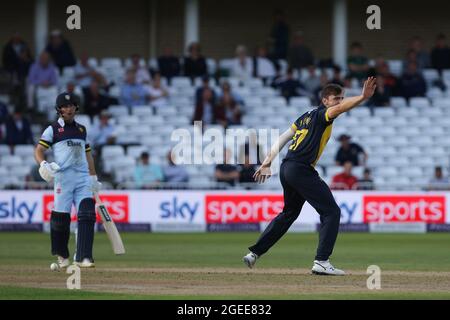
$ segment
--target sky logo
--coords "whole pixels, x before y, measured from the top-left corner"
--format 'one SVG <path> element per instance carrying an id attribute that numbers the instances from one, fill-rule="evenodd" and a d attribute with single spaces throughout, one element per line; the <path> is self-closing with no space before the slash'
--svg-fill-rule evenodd
<path id="1" fill-rule="evenodd" d="M 187 220 L 190 222 L 192 222 L 199 207 L 199 203 L 197 202 L 193 203 L 193 204 L 186 201 L 181 200 L 177 197 L 175 197 L 170 201 L 161 202 L 160 207 L 161 212 L 160 217 L 166 220 L 174 220 L 178 221 L 183 220 Z"/>
<path id="2" fill-rule="evenodd" d="M 21 222 L 32 223 L 32 220 L 37 208 L 38 204 L 37 202 L 33 202 L 19 201 L 16 197 L 12 197 L 9 201 L 4 201 L 0 202 L 0 221 L 4 220 L 6 222 Z"/>

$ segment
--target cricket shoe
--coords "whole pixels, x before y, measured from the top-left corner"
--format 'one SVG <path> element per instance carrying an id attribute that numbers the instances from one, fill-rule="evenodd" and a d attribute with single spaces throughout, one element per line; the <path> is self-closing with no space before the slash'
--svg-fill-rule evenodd
<path id="1" fill-rule="evenodd" d="M 331 275 L 340 276 L 345 275 L 345 271 L 336 268 L 328 261 L 330 260 L 322 261 L 314 260 L 314 264 L 312 268 L 312 274 L 319 275 Z"/>
<path id="2" fill-rule="evenodd" d="M 56 262 L 60 270 L 61 269 L 66 269 L 70 264 L 70 260 L 68 258 L 64 258 L 60 256 L 57 257 L 57 262 Z"/>
<path id="3" fill-rule="evenodd" d="M 247 266 L 248 268 L 252 269 L 254 266 L 258 257 L 257 255 L 251 252 L 249 253 L 243 257 L 243 261 Z"/>
<path id="4" fill-rule="evenodd" d="M 74 265 L 75 265 L 81 268 L 93 268 L 95 267 L 95 263 L 91 259 L 87 258 L 84 258 L 82 262 L 80 262 L 74 261 Z"/>

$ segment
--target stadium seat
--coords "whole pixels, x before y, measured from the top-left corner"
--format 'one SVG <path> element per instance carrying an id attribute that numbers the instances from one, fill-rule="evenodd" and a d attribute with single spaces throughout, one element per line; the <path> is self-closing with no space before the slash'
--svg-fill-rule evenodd
<path id="1" fill-rule="evenodd" d="M 409 102 L 410 107 L 417 108 L 427 108 L 431 106 L 430 102 L 428 98 L 420 97 L 412 97 Z"/>
<path id="2" fill-rule="evenodd" d="M 14 155 L 22 157 L 29 157 L 33 158 L 34 154 L 34 146 L 32 145 L 16 145 L 14 148 Z"/>
<path id="3" fill-rule="evenodd" d="M 402 108 L 407 106 L 407 102 L 405 98 L 403 97 L 391 97 L 390 100 L 390 105 L 391 105 L 396 108 Z"/>
<path id="4" fill-rule="evenodd" d="M 153 115 L 153 112 L 152 107 L 151 107 L 147 105 L 142 105 L 144 106 L 134 106 L 131 110 L 131 114 L 140 118 L 143 117 L 149 116 L 149 117 Z"/>
<path id="5" fill-rule="evenodd" d="M 107 145 L 102 148 L 102 159 L 106 159 L 123 157 L 125 155 L 123 147 L 115 145 L 116 146 L 111 146 Z"/>
<path id="6" fill-rule="evenodd" d="M 108 107 L 108 112 L 114 117 L 120 118 L 124 116 L 128 116 L 129 114 L 129 109 L 127 106 L 123 105 L 112 105 Z"/>
<path id="7" fill-rule="evenodd" d="M 423 172 L 421 168 L 417 167 L 408 166 L 406 167 L 400 168 L 399 174 L 400 172 L 400 176 L 404 176 L 412 178 L 413 177 L 421 177 L 423 176 Z"/>
<path id="8" fill-rule="evenodd" d="M 191 79 L 188 77 L 173 77 L 171 80 L 171 86 L 174 87 L 181 88 L 192 87 Z"/>
<path id="9" fill-rule="evenodd" d="M 298 108 L 306 108 L 310 109 L 312 105 L 311 100 L 307 97 L 292 97 L 289 102 L 289 104 L 291 107 Z"/>
<path id="10" fill-rule="evenodd" d="M 106 68 L 114 69 L 115 68 L 122 68 L 122 60 L 119 58 L 110 57 L 106 57 L 101 59 L 101 67 Z"/>
<path id="11" fill-rule="evenodd" d="M 397 169 L 395 167 L 391 166 L 387 166 L 383 167 L 380 167 L 376 169 L 375 176 L 380 176 L 384 178 L 391 177 L 397 177 L 398 173 Z"/>
<path id="12" fill-rule="evenodd" d="M 433 83 L 433 81 L 438 80 L 439 80 L 439 74 L 437 70 L 436 69 L 426 68 L 422 70 L 422 72 L 423 76 L 429 85 Z"/>
<path id="13" fill-rule="evenodd" d="M 21 157 L 16 155 L 10 155 L 12 156 L 2 157 L 1 158 L 1 165 L 5 167 L 8 167 L 21 166 L 23 162 Z"/>
<path id="14" fill-rule="evenodd" d="M 385 118 L 394 117 L 395 115 L 395 110 L 390 107 L 380 107 L 375 109 L 375 116 L 382 117 L 380 118 Z"/>

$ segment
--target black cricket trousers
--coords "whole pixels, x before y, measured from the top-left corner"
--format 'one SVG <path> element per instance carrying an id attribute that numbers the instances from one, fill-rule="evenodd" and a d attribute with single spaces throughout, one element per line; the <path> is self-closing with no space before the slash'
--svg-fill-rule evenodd
<path id="1" fill-rule="evenodd" d="M 280 169 L 280 178 L 284 193 L 284 207 L 282 212 L 274 218 L 261 235 L 256 244 L 250 247 L 250 251 L 260 256 L 268 251 L 286 232 L 299 215 L 305 200 L 319 213 L 321 223 L 319 231 L 319 242 L 315 259 L 322 261 L 328 260 L 333 251 L 339 228 L 341 212 L 328 186 L 319 176 L 316 170 L 311 166 L 297 162 L 288 160 L 282 162 Z"/>

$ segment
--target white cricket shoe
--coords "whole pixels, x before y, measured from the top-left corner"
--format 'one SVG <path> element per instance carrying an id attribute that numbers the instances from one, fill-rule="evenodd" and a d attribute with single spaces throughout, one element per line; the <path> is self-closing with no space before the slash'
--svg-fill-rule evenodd
<path id="1" fill-rule="evenodd" d="M 82 262 L 80 262 L 74 261 L 74 265 L 75 265 L 81 268 L 93 268 L 95 267 L 95 263 L 91 260 L 88 258 L 84 258 Z"/>
<path id="2" fill-rule="evenodd" d="M 247 266 L 248 268 L 252 269 L 255 264 L 258 257 L 257 255 L 251 252 L 248 253 L 248 254 L 243 257 L 243 261 Z"/>
<path id="3" fill-rule="evenodd" d="M 57 262 L 56 262 L 60 270 L 61 269 L 66 269 L 70 264 L 70 260 L 68 258 L 64 258 L 60 256 L 57 256 Z"/>
<path id="4" fill-rule="evenodd" d="M 312 274 L 319 275 L 331 275 L 340 276 L 345 275 L 345 271 L 335 268 L 329 261 L 329 260 L 325 261 L 322 261 L 314 260 L 314 264 L 312 268 Z"/>

